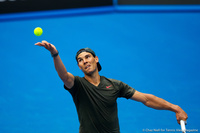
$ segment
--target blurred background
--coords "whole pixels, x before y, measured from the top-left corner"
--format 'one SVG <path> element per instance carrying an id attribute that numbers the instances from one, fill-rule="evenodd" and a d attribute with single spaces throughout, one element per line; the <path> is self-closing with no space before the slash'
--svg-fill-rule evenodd
<path id="1" fill-rule="evenodd" d="M 153 94 L 166 100 L 182 107 L 187 113 L 189 117 L 187 127 L 188 131 L 198 132 L 200 128 L 200 99 L 199 95 L 200 83 L 200 0 L 175 0 L 171 1 L 163 0 L 144 0 L 140 1 L 120 0 L 73 0 L 75 1 L 64 0 L 0 0 L 0 58 L 0 133 L 42 133 L 46 132 L 51 133 L 77 133 L 79 129 L 79 125 L 77 113 L 71 95 L 63 88 L 63 84 L 57 75 L 54 67 L 53 60 L 49 52 L 45 49 L 34 45 L 38 41 L 46 40 L 55 45 L 68 71 L 77 76 L 84 76 L 81 70 L 79 69 L 75 60 L 75 54 L 80 48 L 89 47 L 95 51 L 100 60 L 102 67 L 100 74 L 110 78 L 121 80 L 141 92 Z M 118 110 L 121 133 L 139 133 L 151 131 L 154 132 L 180 132 L 180 126 L 176 120 L 175 113 L 169 111 L 155 110 L 147 107 L 140 103 L 122 98 L 118 98 Z M 33 31 L 35 27 L 40 27 L 44 30 L 43 35 L 38 37 L 34 35 Z"/>

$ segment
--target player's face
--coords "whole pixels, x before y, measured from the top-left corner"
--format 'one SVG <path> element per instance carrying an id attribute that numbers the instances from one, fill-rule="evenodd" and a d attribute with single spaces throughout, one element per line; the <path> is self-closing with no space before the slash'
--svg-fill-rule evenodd
<path id="1" fill-rule="evenodd" d="M 95 58 L 91 53 L 87 52 L 83 52 L 79 54 L 77 58 L 78 65 L 79 67 L 85 74 L 90 75 L 94 72 L 97 71 L 98 71 L 97 65 L 98 59 L 97 55 Z"/>

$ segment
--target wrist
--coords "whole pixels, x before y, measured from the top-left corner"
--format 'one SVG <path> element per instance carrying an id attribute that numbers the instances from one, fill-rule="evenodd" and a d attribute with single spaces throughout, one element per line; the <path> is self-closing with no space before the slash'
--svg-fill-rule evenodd
<path id="1" fill-rule="evenodd" d="M 55 49 L 49 52 L 52 54 L 55 54 L 59 52 L 57 51 L 59 50 Z"/>
<path id="2" fill-rule="evenodd" d="M 172 110 L 172 111 L 176 113 L 180 112 L 181 108 L 177 105 L 173 105 Z"/>
<path id="3" fill-rule="evenodd" d="M 54 59 L 54 57 L 58 56 L 59 53 L 57 49 L 56 52 L 51 52 L 51 55 Z"/>

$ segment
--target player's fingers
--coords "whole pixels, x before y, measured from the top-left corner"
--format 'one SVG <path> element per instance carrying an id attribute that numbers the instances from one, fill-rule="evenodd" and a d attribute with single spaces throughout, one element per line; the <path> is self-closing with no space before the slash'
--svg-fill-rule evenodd
<path id="1" fill-rule="evenodd" d="M 44 40 L 43 39 L 42 43 L 45 48 L 48 49 L 48 44 L 47 46 L 48 42 Z"/>
<path id="2" fill-rule="evenodd" d="M 181 120 L 186 121 L 187 121 L 188 117 L 186 113 L 182 114 L 184 115 L 177 115 L 177 121 L 179 125 L 180 123 Z"/>
<path id="3" fill-rule="evenodd" d="M 36 43 L 35 44 L 35 45 L 40 46 L 41 46 L 43 45 L 39 42 L 38 42 Z"/>
<path id="4" fill-rule="evenodd" d="M 44 43 L 44 47 L 48 50 L 49 50 L 49 44 L 48 43 Z"/>
<path id="5" fill-rule="evenodd" d="M 42 43 L 49 43 L 45 40 L 43 40 Z"/>
<path id="6" fill-rule="evenodd" d="M 56 47 L 52 44 L 44 40 L 41 42 L 50 46 L 49 47 L 53 48 Z"/>
<path id="7" fill-rule="evenodd" d="M 44 43 L 46 49 L 50 51 L 51 53 L 53 49 L 52 47 L 52 44 L 51 44 L 47 42 Z"/>
<path id="8" fill-rule="evenodd" d="M 45 48 L 51 52 L 54 53 L 56 51 L 57 51 L 54 45 L 44 40 L 41 42 L 37 42 L 35 45 L 44 47 Z"/>
<path id="9" fill-rule="evenodd" d="M 42 43 L 47 50 L 49 46 L 49 43 L 47 41 L 43 40 Z"/>
<path id="10" fill-rule="evenodd" d="M 180 124 L 180 120 L 177 120 L 177 123 Z"/>
<path id="11" fill-rule="evenodd" d="M 180 118 L 178 116 L 177 121 L 177 123 L 180 124 Z"/>

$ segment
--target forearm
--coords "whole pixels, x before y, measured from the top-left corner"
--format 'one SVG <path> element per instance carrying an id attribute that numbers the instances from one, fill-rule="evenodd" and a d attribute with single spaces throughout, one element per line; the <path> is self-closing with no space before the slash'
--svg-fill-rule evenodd
<path id="1" fill-rule="evenodd" d="M 62 81 L 63 79 L 63 81 L 67 80 L 68 76 L 67 70 L 66 69 L 59 55 L 53 58 L 54 62 L 54 65 L 56 70 L 58 74 Z"/>
<path id="2" fill-rule="evenodd" d="M 150 94 L 145 94 L 146 99 L 148 99 L 142 104 L 144 104 L 149 107 L 160 110 L 169 110 L 175 112 L 175 113 L 179 111 L 180 109 L 180 107 L 171 103 L 170 103 L 167 101 L 163 99 Z"/>

